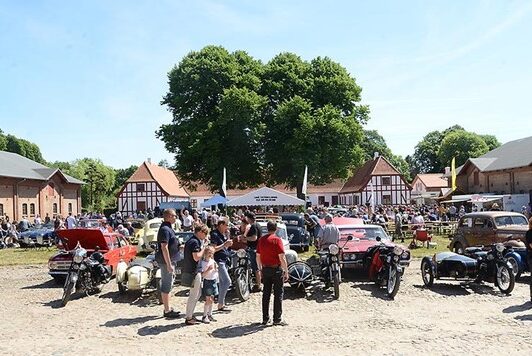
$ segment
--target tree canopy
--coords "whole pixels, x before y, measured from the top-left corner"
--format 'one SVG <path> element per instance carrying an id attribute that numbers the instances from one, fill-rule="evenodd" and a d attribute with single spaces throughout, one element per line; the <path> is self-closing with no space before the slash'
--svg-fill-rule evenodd
<path id="1" fill-rule="evenodd" d="M 361 147 L 364 153 L 363 159 L 366 161 L 373 158 L 375 152 L 384 157 L 403 175 L 407 181 L 411 181 L 410 166 L 403 157 L 399 155 L 395 155 L 387 145 L 385 139 L 375 130 L 364 130 L 364 138 L 361 144 Z"/>
<path id="2" fill-rule="evenodd" d="M 500 146 L 500 143 L 494 135 L 479 135 L 473 132 L 466 131 L 464 128 L 458 125 L 454 125 L 443 131 L 431 131 L 417 144 L 413 155 L 407 157 L 407 161 L 413 174 L 422 173 L 435 173 L 442 172 L 446 166 L 450 166 L 451 159 L 456 156 L 456 165 L 462 165 L 469 158 L 475 158 L 480 156 L 487 152 Z"/>
<path id="3" fill-rule="evenodd" d="M 5 135 L 0 128 L 0 150 L 16 153 L 22 156 L 43 164 L 45 163 L 39 147 L 35 144 L 31 142 L 24 139 L 18 138 L 12 134 Z"/>
<path id="4" fill-rule="evenodd" d="M 223 167 L 227 168 L 227 186 L 244 188 L 258 185 L 262 183 L 281 184 L 300 188 L 305 165 L 309 166 L 309 183 L 321 184 L 329 182 L 334 178 L 347 177 L 349 171 L 363 163 L 363 151 L 360 146 L 362 139 L 362 124 L 367 121 L 369 113 L 368 106 L 359 105 L 362 89 L 344 67 L 326 57 L 317 57 L 309 62 L 292 53 L 281 53 L 264 64 L 242 51 L 229 52 L 220 46 L 209 46 L 190 53 L 168 73 L 169 89 L 162 102 L 173 115 L 172 123 L 161 126 L 156 134 L 165 144 L 166 149 L 175 155 L 176 171 L 186 184 L 197 181 L 207 184 L 214 190 L 221 185 Z"/>

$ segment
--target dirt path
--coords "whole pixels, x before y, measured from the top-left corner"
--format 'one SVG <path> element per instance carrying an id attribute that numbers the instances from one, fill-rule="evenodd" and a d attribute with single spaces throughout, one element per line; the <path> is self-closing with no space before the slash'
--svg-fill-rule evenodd
<path id="1" fill-rule="evenodd" d="M 528 295 L 528 275 L 521 279 L 510 297 L 503 296 L 489 284 L 465 288 L 456 283 L 436 283 L 434 288 L 427 290 L 422 287 L 418 259 L 408 268 L 396 300 L 390 302 L 372 283 L 345 281 L 341 286 L 341 297 L 339 301 L 330 300 L 329 293 L 318 290 L 306 296 L 297 295 L 287 290 L 284 303 L 285 317 L 289 325 L 284 327 L 263 327 L 255 323 L 261 320 L 259 294 L 254 294 L 249 301 L 231 306 L 232 313 L 216 316 L 218 322 L 184 328 L 183 319 L 166 320 L 161 317 L 162 309 L 149 294 L 138 299 L 134 295 L 120 296 L 113 280 L 100 295 L 75 299 L 64 308 L 58 308 L 62 290 L 51 281 L 45 267 L 0 267 L 0 310 L 2 330 L 0 334 L 0 354 L 18 355 L 117 354 L 139 355 L 180 354 L 286 354 L 290 355 L 311 354 L 458 354 L 500 355 L 505 354 L 532 355 L 532 310 Z M 185 291 L 175 287 L 173 301 L 177 309 L 183 311 L 186 301 Z"/>

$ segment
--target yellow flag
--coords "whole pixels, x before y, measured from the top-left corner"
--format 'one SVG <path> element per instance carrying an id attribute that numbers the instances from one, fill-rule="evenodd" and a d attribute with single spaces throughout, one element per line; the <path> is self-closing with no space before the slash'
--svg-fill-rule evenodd
<path id="1" fill-rule="evenodd" d="M 456 172 L 455 161 L 455 157 L 453 157 L 451 163 L 451 175 L 452 191 L 456 190 Z"/>

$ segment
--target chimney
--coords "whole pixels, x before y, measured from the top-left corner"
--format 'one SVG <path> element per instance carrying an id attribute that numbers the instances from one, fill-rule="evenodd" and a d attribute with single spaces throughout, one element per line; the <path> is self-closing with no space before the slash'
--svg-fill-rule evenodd
<path id="1" fill-rule="evenodd" d="M 444 175 L 446 176 L 450 176 L 451 172 L 450 171 L 450 167 L 445 167 Z"/>
<path id="2" fill-rule="evenodd" d="M 377 159 L 379 156 L 379 152 L 374 152 L 374 159 Z"/>
<path id="3" fill-rule="evenodd" d="M 150 165 L 151 163 L 151 158 L 149 157 L 148 156 L 147 161 Z"/>

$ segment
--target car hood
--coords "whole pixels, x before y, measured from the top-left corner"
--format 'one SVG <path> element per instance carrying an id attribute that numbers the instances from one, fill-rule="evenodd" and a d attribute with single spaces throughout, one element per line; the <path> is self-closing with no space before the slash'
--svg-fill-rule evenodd
<path id="1" fill-rule="evenodd" d="M 43 228 L 44 229 L 40 229 L 28 230 L 20 234 L 20 236 L 24 236 L 43 235 L 54 231 L 53 229 Z"/>
<path id="2" fill-rule="evenodd" d="M 362 240 L 353 240 L 346 243 L 340 239 L 339 246 L 344 246 L 343 244 L 345 243 L 345 247 L 342 248 L 343 253 L 353 253 L 366 252 L 368 249 L 380 243 L 374 240 L 360 239 Z M 383 243 L 387 246 L 393 247 L 397 245 L 392 242 L 388 240 L 384 240 Z M 409 250 L 405 246 L 400 245 L 405 251 Z"/>
<path id="3" fill-rule="evenodd" d="M 66 250 L 70 250 L 74 249 L 79 242 L 82 247 L 88 250 L 94 250 L 98 246 L 101 252 L 108 250 L 108 244 L 104 234 L 99 228 L 94 229 L 86 228 L 79 228 L 77 229 L 71 229 L 59 230 L 58 233 L 59 237 L 68 240 L 67 245 L 65 248 Z"/>

